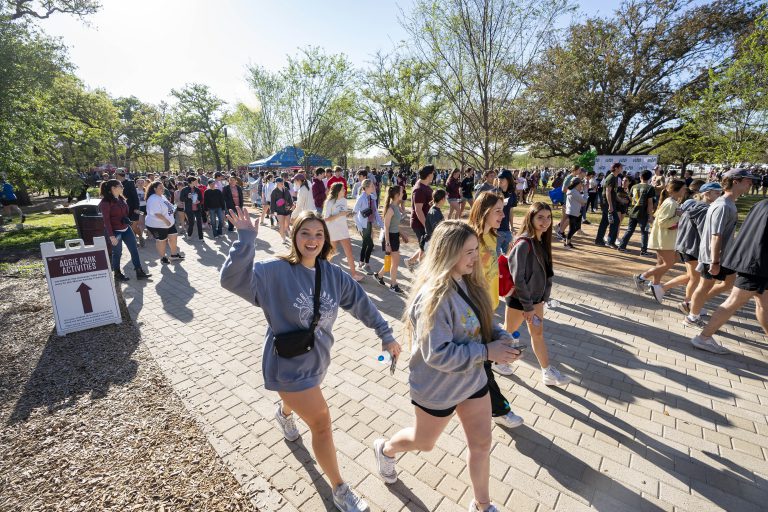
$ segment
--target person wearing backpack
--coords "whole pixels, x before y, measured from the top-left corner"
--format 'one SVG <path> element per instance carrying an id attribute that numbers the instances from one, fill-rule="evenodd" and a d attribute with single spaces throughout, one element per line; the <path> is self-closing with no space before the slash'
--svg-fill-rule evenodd
<path id="1" fill-rule="evenodd" d="M 618 251 L 624 252 L 637 226 L 639 225 L 641 237 L 641 256 L 648 256 L 648 236 L 647 225 L 653 214 L 653 207 L 655 195 L 655 189 L 649 182 L 652 177 L 652 172 L 647 169 L 641 172 L 640 177 L 641 183 L 634 185 L 630 190 L 630 197 L 631 205 L 628 212 L 629 221 L 624 235 L 619 244 Z"/>
<path id="2" fill-rule="evenodd" d="M 522 221 L 521 234 L 514 242 L 508 258 L 508 269 L 513 285 L 512 289 L 506 292 L 505 330 L 510 333 L 517 330 L 525 320 L 532 342 L 533 350 L 542 369 L 542 380 L 545 385 L 563 386 L 570 382 L 569 378 L 561 373 L 550 363 L 548 351 L 543 332 L 544 304 L 549 300 L 553 276 L 552 251 L 552 212 L 550 206 L 542 202 L 535 202 L 529 209 Z M 497 371 L 506 370 L 497 366 Z"/>

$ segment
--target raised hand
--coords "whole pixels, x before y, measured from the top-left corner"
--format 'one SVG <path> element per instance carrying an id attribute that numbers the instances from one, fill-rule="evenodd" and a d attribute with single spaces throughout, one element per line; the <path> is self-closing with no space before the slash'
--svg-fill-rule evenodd
<path id="1" fill-rule="evenodd" d="M 230 209 L 226 216 L 227 220 L 239 231 L 254 231 L 258 233 L 258 221 L 251 221 L 248 210 L 237 206 L 235 210 Z"/>

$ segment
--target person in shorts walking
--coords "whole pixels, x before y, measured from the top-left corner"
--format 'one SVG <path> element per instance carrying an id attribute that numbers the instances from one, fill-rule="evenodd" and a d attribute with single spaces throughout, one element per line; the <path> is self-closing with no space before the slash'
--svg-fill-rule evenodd
<path id="1" fill-rule="evenodd" d="M 155 246 L 162 264 L 168 264 L 172 261 L 178 261 L 184 258 L 180 253 L 177 246 L 177 231 L 174 218 L 175 206 L 164 196 L 165 188 L 162 182 L 154 181 L 146 188 L 147 210 L 145 222 L 147 230 L 155 237 Z M 169 257 L 165 255 L 167 246 L 171 246 Z"/>

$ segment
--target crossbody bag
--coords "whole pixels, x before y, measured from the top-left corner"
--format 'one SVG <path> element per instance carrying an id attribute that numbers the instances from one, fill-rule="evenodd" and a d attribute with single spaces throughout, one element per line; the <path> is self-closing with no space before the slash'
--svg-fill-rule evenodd
<path id="1" fill-rule="evenodd" d="M 308 329 L 298 330 L 274 335 L 274 346 L 275 350 L 280 357 L 291 358 L 310 352 L 314 348 L 315 342 L 315 331 L 321 316 L 320 308 L 321 271 L 320 260 L 318 257 L 315 266 L 315 285 L 313 303 L 313 319 Z"/>

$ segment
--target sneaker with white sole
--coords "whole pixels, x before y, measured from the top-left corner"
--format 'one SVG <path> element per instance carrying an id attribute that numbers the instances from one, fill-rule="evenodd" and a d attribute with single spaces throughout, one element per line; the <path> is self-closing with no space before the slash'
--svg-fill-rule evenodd
<path id="1" fill-rule="evenodd" d="M 637 291 L 643 291 L 643 287 L 646 283 L 646 280 L 640 275 L 642 274 L 632 275 L 634 285 L 635 285 Z"/>
<path id="2" fill-rule="evenodd" d="M 336 507 L 340 512 L 365 512 L 369 511 L 369 505 L 359 496 L 344 482 L 333 491 L 333 500 Z"/>
<path id="3" fill-rule="evenodd" d="M 713 353 L 721 355 L 730 353 L 730 351 L 726 348 L 721 345 L 712 337 L 705 336 L 701 335 L 696 335 L 691 340 L 691 344 L 696 348 L 707 351 Z"/>
<path id="4" fill-rule="evenodd" d="M 502 363 L 498 364 L 493 365 L 493 370 L 501 375 L 506 375 L 504 376 L 512 375 L 514 372 L 510 364 Z"/>
<path id="5" fill-rule="evenodd" d="M 492 502 L 487 508 L 483 509 L 478 508 L 476 500 L 473 498 L 469 505 L 468 512 L 499 512 L 499 510 Z"/>
<path id="6" fill-rule="evenodd" d="M 397 481 L 396 458 L 387 456 L 383 453 L 385 443 L 385 439 L 376 439 L 373 444 L 373 448 L 375 453 L 375 458 L 377 465 L 377 469 L 380 477 L 386 484 L 392 484 Z"/>
<path id="7" fill-rule="evenodd" d="M 511 428 L 515 428 L 520 426 L 524 423 L 524 419 L 511 411 L 506 414 L 501 416 L 494 416 L 493 421 L 498 424 L 504 426 Z"/>
<path id="8" fill-rule="evenodd" d="M 278 402 L 275 414 L 275 418 L 286 440 L 293 442 L 297 440 L 300 436 L 299 432 L 294 419 L 294 414 L 285 417 L 282 412 L 282 403 Z"/>
<path id="9" fill-rule="evenodd" d="M 665 293 L 661 284 L 652 284 L 650 288 L 651 288 L 653 298 L 660 304 L 663 304 L 663 301 Z"/>
<path id="10" fill-rule="evenodd" d="M 682 312 L 683 314 L 687 316 L 690 312 L 690 305 L 689 303 L 685 301 L 681 301 L 677 306 L 678 310 Z"/>
<path id="11" fill-rule="evenodd" d="M 570 379 L 566 376 L 561 374 L 554 366 L 550 366 L 547 370 L 542 369 L 542 374 L 543 384 L 550 386 L 563 386 L 569 383 Z"/>
<path id="12" fill-rule="evenodd" d="M 700 317 L 696 318 L 692 318 L 689 314 L 683 319 L 683 324 L 690 327 L 701 328 L 705 328 L 706 324 Z"/>

